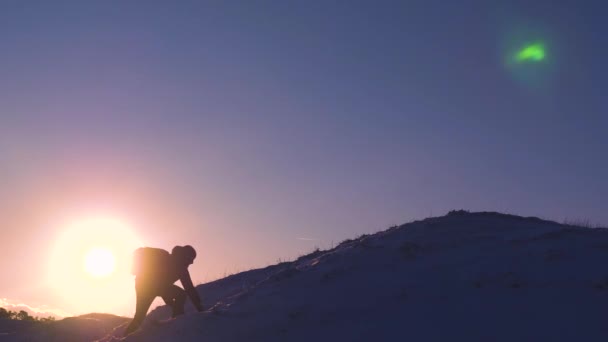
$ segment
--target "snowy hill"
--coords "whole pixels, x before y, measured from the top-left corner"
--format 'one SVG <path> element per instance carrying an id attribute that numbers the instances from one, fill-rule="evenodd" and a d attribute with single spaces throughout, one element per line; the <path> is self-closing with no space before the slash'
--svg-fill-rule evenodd
<path id="1" fill-rule="evenodd" d="M 344 242 L 330 250 L 316 252 L 293 261 L 235 275 L 197 287 L 208 311 L 195 314 L 191 306 L 185 315 L 170 321 L 167 307 L 160 307 L 151 312 L 141 330 L 128 337 L 124 341 L 359 341 L 604 341 L 608 339 L 608 230 L 576 227 L 538 219 L 493 213 L 470 213 L 458 211 L 445 216 L 418 221 Z M 118 341 L 122 327 L 99 341 Z"/>

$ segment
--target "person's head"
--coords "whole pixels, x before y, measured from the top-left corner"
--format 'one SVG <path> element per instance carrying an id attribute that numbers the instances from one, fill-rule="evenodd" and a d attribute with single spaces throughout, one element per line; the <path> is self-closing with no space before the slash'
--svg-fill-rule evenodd
<path id="1" fill-rule="evenodd" d="M 185 266 L 191 265 L 196 257 L 196 253 L 195 249 L 191 246 L 189 245 L 185 245 L 187 246 L 175 246 L 172 250 L 171 254 L 177 259 L 179 263 Z"/>

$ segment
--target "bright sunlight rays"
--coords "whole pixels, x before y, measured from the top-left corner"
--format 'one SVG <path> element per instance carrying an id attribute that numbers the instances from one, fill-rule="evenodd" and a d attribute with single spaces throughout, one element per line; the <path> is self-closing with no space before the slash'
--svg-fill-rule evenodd
<path id="1" fill-rule="evenodd" d="M 133 284 L 133 277 L 130 273 L 133 251 L 143 245 L 129 224 L 119 219 L 107 216 L 79 218 L 65 225 L 56 239 L 49 260 L 47 282 L 54 290 L 54 295 L 59 297 L 69 311 L 76 313 L 95 312 L 102 312 L 128 314 L 133 310 L 134 295 Z"/>

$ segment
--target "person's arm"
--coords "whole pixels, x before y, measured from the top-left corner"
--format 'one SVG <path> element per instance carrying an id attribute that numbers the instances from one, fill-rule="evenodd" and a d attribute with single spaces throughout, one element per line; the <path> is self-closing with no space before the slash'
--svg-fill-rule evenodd
<path id="1" fill-rule="evenodd" d="M 199 312 L 204 310 L 199 295 L 194 286 L 187 268 L 180 278 L 180 280 L 184 289 L 189 296 L 193 304 Z"/>

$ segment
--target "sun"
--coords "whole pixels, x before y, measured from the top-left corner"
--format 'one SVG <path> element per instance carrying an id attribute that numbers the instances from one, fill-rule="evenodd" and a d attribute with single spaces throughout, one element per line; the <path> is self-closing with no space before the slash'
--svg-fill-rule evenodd
<path id="1" fill-rule="evenodd" d="M 92 248 L 86 255 L 84 265 L 85 269 L 87 273 L 94 277 L 104 277 L 110 275 L 114 271 L 115 265 L 115 258 L 112 252 L 105 248 Z"/>
<path id="2" fill-rule="evenodd" d="M 132 314 L 134 303 L 133 276 L 130 271 L 134 250 L 144 245 L 137 235 L 133 224 L 112 215 L 94 215 L 72 219 L 59 225 L 58 233 L 52 244 L 48 258 L 46 285 L 54 300 L 62 305 L 65 310 L 77 314 L 95 312 L 105 312 L 125 315 Z"/>

